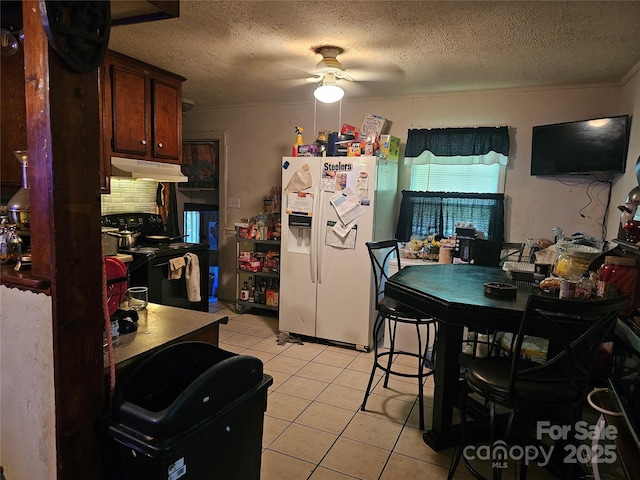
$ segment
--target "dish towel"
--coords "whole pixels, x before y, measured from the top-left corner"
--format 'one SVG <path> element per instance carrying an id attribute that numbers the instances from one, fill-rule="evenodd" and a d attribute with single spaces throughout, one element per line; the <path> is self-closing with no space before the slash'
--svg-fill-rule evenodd
<path id="1" fill-rule="evenodd" d="M 169 279 L 180 279 L 182 276 L 182 270 L 186 264 L 184 257 L 176 257 L 178 258 L 173 258 L 169 260 Z"/>
<path id="2" fill-rule="evenodd" d="M 184 258 L 186 263 L 185 270 L 185 274 L 187 297 L 190 302 L 197 302 L 201 301 L 200 288 L 200 274 L 199 261 L 197 255 L 190 253 L 185 253 Z"/>

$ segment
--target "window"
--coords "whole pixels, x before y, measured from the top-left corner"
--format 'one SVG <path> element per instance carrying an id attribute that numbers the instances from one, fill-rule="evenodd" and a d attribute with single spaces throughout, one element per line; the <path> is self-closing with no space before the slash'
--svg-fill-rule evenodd
<path id="1" fill-rule="evenodd" d="M 411 174 L 410 189 L 414 191 L 448 192 L 483 193 L 503 193 L 506 173 L 506 167 L 496 163 L 491 165 L 479 164 L 466 165 L 448 164 L 424 164 L 411 166 Z"/>
<path id="2" fill-rule="evenodd" d="M 410 191 L 404 191 L 395 239 L 406 241 L 413 235 L 423 237 L 434 232 L 449 237 L 455 232 L 455 224 L 460 221 L 473 223 L 476 228 L 484 232 L 489 240 L 504 242 L 504 188 L 509 146 L 508 127 L 479 127 L 475 128 L 456 128 L 409 130 L 405 153 L 406 163 L 411 169 Z"/>
<path id="3" fill-rule="evenodd" d="M 472 223 L 476 229 L 483 232 L 487 240 L 499 242 L 504 242 L 504 194 L 498 193 L 466 193 L 403 191 L 395 238 L 400 241 L 409 241 L 413 235 L 423 238 L 432 234 L 438 234 L 448 238 L 455 233 L 455 224 L 460 221 Z"/>

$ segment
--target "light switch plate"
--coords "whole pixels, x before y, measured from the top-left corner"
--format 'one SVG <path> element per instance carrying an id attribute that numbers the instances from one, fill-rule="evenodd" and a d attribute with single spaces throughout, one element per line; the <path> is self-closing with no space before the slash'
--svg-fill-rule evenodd
<path id="1" fill-rule="evenodd" d="M 240 200 L 239 198 L 235 198 L 232 197 L 228 198 L 228 207 L 231 208 L 240 208 Z"/>

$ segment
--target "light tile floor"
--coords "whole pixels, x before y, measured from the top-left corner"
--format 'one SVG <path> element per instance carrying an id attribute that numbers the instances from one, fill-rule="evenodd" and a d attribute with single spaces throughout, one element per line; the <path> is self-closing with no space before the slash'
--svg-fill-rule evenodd
<path id="1" fill-rule="evenodd" d="M 220 348 L 233 352 L 255 356 L 263 361 L 265 373 L 273 377 L 273 384 L 269 389 L 264 424 L 261 480 L 379 480 L 446 479 L 453 449 L 435 452 L 424 443 L 418 426 L 417 387 L 415 380 L 391 377 L 388 389 L 382 387 L 381 376 L 377 374 L 365 413 L 360 408 L 372 366 L 373 354 L 336 346 L 305 341 L 303 345 L 288 343 L 281 346 L 277 344 L 278 319 L 268 312 L 255 309 L 243 314 L 235 313 L 232 304 L 211 303 L 210 311 L 228 308 L 229 324 L 220 326 Z M 425 422 L 430 425 L 434 383 L 430 376 L 425 385 Z M 456 474 L 455 479 L 473 479 L 461 465 Z M 540 476 L 531 471 L 529 478 L 554 478 L 545 472 Z"/>

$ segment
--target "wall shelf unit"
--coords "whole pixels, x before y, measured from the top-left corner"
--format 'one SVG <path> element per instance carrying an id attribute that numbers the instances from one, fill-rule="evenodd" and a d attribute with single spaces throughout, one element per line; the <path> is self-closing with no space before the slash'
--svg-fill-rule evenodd
<path id="1" fill-rule="evenodd" d="M 236 268 L 236 308 L 241 314 L 249 309 L 258 308 L 277 312 L 279 308 L 279 266 L 280 240 L 264 240 L 241 237 L 236 231 L 236 251 L 237 255 Z"/>

